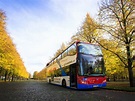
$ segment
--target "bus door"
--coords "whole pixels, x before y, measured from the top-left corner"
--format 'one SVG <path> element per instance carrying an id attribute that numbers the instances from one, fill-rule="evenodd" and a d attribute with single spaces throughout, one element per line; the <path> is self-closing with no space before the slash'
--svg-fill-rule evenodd
<path id="1" fill-rule="evenodd" d="M 76 72 L 77 74 L 76 69 L 76 65 L 74 64 L 70 66 L 70 87 L 77 87 L 77 77 Z"/>

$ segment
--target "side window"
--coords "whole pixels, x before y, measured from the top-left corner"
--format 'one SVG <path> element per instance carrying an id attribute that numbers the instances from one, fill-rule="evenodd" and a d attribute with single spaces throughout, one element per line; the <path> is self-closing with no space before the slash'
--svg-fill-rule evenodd
<path id="1" fill-rule="evenodd" d="M 62 58 L 66 57 L 67 55 L 67 50 L 62 53 Z"/>
<path id="2" fill-rule="evenodd" d="M 56 76 L 61 76 L 61 71 L 62 70 L 59 69 L 55 70 L 55 76 L 58 77 Z"/>
<path id="3" fill-rule="evenodd" d="M 60 61 L 61 59 L 61 55 L 59 55 L 57 59 Z"/>
<path id="4" fill-rule="evenodd" d="M 64 67 L 63 69 L 67 75 L 68 77 L 70 75 L 69 66 Z"/>
<path id="5" fill-rule="evenodd" d="M 51 61 L 50 64 L 51 65 L 54 63 Z"/>
<path id="6" fill-rule="evenodd" d="M 56 63 L 56 59 L 52 62 L 55 63 Z"/>
<path id="7" fill-rule="evenodd" d="M 68 55 L 71 56 L 76 54 L 76 45 L 74 43 L 72 46 L 68 48 Z"/>

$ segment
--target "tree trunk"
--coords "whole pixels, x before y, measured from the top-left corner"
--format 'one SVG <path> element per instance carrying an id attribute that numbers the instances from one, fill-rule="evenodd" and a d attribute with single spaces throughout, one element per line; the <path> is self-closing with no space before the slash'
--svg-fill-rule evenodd
<path id="1" fill-rule="evenodd" d="M 12 75 L 12 77 L 11 81 L 14 81 L 14 75 Z"/>
<path id="2" fill-rule="evenodd" d="M 134 85 L 133 81 L 133 77 L 132 64 L 131 56 L 130 51 L 130 46 L 128 45 L 126 46 L 127 52 L 127 56 L 128 62 L 127 60 L 128 64 L 128 67 L 127 65 L 129 76 L 130 87 L 133 87 Z"/>
<path id="3" fill-rule="evenodd" d="M 135 86 L 134 85 L 133 80 L 133 73 L 132 68 L 128 67 L 129 78 L 130 86 L 131 87 Z"/>
<path id="4" fill-rule="evenodd" d="M 5 74 L 5 80 L 4 80 L 6 83 L 7 79 L 8 71 L 6 69 Z"/>

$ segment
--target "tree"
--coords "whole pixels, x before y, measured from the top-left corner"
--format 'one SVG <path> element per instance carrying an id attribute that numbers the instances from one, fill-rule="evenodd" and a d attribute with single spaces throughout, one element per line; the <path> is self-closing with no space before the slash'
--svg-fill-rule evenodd
<path id="1" fill-rule="evenodd" d="M 107 48 L 102 45 L 100 45 L 104 47 L 103 48 L 111 52 L 117 56 L 122 62 L 126 68 L 128 68 L 129 79 L 130 83 L 130 87 L 132 87 L 134 86 L 133 79 L 133 70 L 132 72 L 133 64 L 133 60 L 132 58 L 134 54 L 133 53 L 135 41 L 135 7 L 135 3 L 132 2 L 132 0 L 105 0 L 101 3 L 99 15 L 100 17 L 101 27 L 102 25 L 101 30 L 103 30 L 110 35 L 112 39 L 116 41 L 118 43 L 116 47 L 116 48 L 121 46 L 122 52 L 120 53 L 118 53 Z M 125 56 L 127 57 L 122 57 Z"/>
<path id="2" fill-rule="evenodd" d="M 118 78 L 120 79 L 124 77 L 125 78 L 127 78 L 127 72 L 125 68 L 123 68 L 124 66 L 123 64 L 117 56 L 111 52 L 106 50 L 107 49 L 102 48 L 102 52 L 103 52 L 104 59 L 106 70 L 106 74 L 108 78 L 113 78 L 114 82 L 115 81 L 117 77 Z M 111 50 L 111 51 L 115 51 L 115 52 L 119 53 L 121 52 L 121 48 L 119 47 L 118 46 L 116 50 L 117 43 L 116 41 L 108 39 L 109 40 L 105 39 L 101 39 L 100 41 L 100 45 L 101 44 L 105 47 Z"/>
<path id="3" fill-rule="evenodd" d="M 10 80 L 12 77 L 12 81 L 15 76 L 18 77 L 16 76 L 23 78 L 28 78 L 28 74 L 25 67 L 23 62 L 21 58 L 16 49 L 15 45 L 12 41 L 11 37 L 9 35 L 6 30 L 5 21 L 6 17 L 4 12 L 0 10 L 0 76 L 5 76 L 5 82 L 8 78 Z"/>
<path id="4" fill-rule="evenodd" d="M 38 70 L 37 72 L 36 70 L 33 74 L 33 78 L 36 79 L 37 79 Z"/>
<path id="5" fill-rule="evenodd" d="M 42 79 L 42 80 L 46 78 L 47 77 L 47 73 L 46 72 L 47 68 L 42 69 L 40 72 L 38 72 L 36 76 L 37 76 L 37 79 Z"/>
<path id="6" fill-rule="evenodd" d="M 99 34 L 97 34 L 98 28 L 97 30 L 98 25 L 95 20 L 91 18 L 89 14 L 87 12 L 86 17 L 81 28 L 80 29 L 80 30 L 76 35 L 72 37 L 72 40 L 79 40 L 86 41 L 90 43 L 94 43 L 95 42 L 95 38 L 96 40 L 98 35 L 99 37 Z"/>
<path id="7" fill-rule="evenodd" d="M 62 52 L 66 49 L 66 45 L 63 43 L 62 42 L 61 46 L 54 55 L 54 57 L 53 58 L 59 56 L 57 55 L 61 54 L 61 52 Z M 52 58 L 50 59 L 52 60 Z"/>

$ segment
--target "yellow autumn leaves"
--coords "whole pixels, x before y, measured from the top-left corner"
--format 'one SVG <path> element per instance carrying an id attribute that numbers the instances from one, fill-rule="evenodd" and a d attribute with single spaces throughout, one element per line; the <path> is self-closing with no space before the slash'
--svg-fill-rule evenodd
<path id="1" fill-rule="evenodd" d="M 6 33 L 5 22 L 5 15 L 3 11 L 0 11 L 0 76 L 5 79 L 6 82 L 7 78 L 9 80 L 13 80 L 19 78 L 28 78 L 28 72 L 27 72 L 23 62 L 19 54 L 16 49 L 15 45 L 13 43 L 11 38 L 7 32 Z"/>

